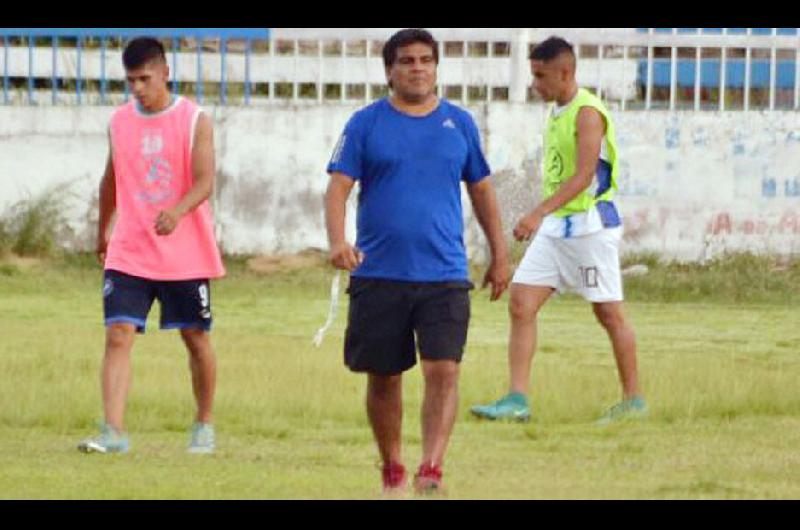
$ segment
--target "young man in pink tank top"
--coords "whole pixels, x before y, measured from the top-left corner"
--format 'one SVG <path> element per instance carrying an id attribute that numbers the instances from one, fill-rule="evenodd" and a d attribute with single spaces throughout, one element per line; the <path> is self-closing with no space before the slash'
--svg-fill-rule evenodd
<path id="1" fill-rule="evenodd" d="M 142 37 L 130 41 L 122 54 L 127 80 L 134 99 L 113 112 L 109 129 L 110 151 L 101 185 L 97 253 L 105 268 L 103 290 L 106 337 L 101 376 L 105 420 L 98 436 L 82 441 L 77 448 L 84 452 L 128 452 L 129 444 L 123 420 L 131 373 L 130 356 L 136 332 L 143 333 L 148 313 L 154 300 L 158 298 L 161 309 L 160 329 L 178 329 L 188 352 L 192 383 L 197 409 L 188 451 L 196 453 L 212 453 L 215 447 L 212 414 L 216 372 L 215 358 L 209 337 L 212 322 L 209 279 L 223 277 L 225 272 L 214 235 L 212 214 L 208 200 L 214 184 L 214 154 L 212 121 L 196 104 L 182 97 L 173 97 L 167 85 L 169 73 L 163 46 L 158 40 Z"/>

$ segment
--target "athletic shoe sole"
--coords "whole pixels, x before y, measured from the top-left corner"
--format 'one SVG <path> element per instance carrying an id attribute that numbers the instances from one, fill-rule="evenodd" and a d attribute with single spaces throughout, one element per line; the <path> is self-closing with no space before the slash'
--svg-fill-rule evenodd
<path id="1" fill-rule="evenodd" d="M 480 419 L 484 419 L 492 421 L 503 421 L 521 423 L 525 423 L 529 422 L 531 418 L 531 414 L 515 414 L 511 416 L 506 416 L 498 417 L 471 410 L 470 412 L 475 416 Z"/>
<path id="2" fill-rule="evenodd" d="M 128 449 L 109 449 L 105 447 L 95 443 L 90 442 L 88 443 L 83 443 L 78 446 L 78 450 L 83 453 L 89 454 L 90 453 L 99 453 L 103 454 L 114 453 L 124 453 L 128 452 Z"/>

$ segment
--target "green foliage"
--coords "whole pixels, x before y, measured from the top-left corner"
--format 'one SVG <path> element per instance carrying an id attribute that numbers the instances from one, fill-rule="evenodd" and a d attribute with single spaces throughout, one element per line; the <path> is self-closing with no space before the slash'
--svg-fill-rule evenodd
<path id="1" fill-rule="evenodd" d="M 636 253 L 630 253 L 621 257 L 621 264 L 623 269 L 629 266 L 639 264 L 645 265 L 651 270 L 663 265 L 661 256 L 655 252 L 640 252 Z"/>
<path id="2" fill-rule="evenodd" d="M 12 264 L 2 263 L 4 264 L 0 264 L 0 276 L 11 276 L 16 274 L 20 272 L 18 267 Z"/>
<path id="3" fill-rule="evenodd" d="M 94 252 L 65 252 L 57 262 L 67 267 L 77 269 L 93 270 L 98 271 L 102 269 L 97 256 Z"/>
<path id="4" fill-rule="evenodd" d="M 63 206 L 61 186 L 45 192 L 37 197 L 20 201 L 10 208 L 0 223 L 0 250 L 9 250 L 20 256 L 49 257 L 54 256 L 59 248 L 58 243 L 59 237 L 65 233 L 68 229 L 62 212 Z"/>
<path id="5" fill-rule="evenodd" d="M 8 221 L 0 217 L 0 258 L 1 258 L 8 254 L 13 244 L 12 236 L 8 227 Z"/>
<path id="6" fill-rule="evenodd" d="M 671 302 L 676 301 L 690 301 L 738 303 L 744 302 L 788 304 L 800 304 L 800 260 L 744 253 L 729 253 L 704 263 L 663 262 L 654 254 L 632 255 L 623 259 L 623 267 L 639 263 L 647 265 L 649 273 L 625 279 L 625 292 L 628 300 Z"/>

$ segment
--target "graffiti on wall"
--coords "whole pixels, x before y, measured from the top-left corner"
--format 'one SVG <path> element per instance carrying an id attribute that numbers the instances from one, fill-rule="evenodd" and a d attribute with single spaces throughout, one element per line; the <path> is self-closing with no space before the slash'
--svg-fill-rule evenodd
<path id="1" fill-rule="evenodd" d="M 796 211 L 789 210 L 778 217 L 764 215 L 756 217 L 745 215 L 735 215 L 728 211 L 718 212 L 712 216 L 706 227 L 706 233 L 714 236 L 735 234 L 749 236 L 759 236 L 775 234 L 782 235 L 795 235 L 800 234 L 800 214 Z"/>

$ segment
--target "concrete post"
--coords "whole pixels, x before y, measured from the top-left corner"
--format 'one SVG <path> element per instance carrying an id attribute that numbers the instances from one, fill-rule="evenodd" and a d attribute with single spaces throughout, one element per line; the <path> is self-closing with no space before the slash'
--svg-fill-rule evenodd
<path id="1" fill-rule="evenodd" d="M 511 64 L 509 96 L 509 101 L 517 103 L 524 103 L 526 99 L 530 76 L 528 61 L 528 46 L 529 32 L 528 28 L 515 28 L 510 52 Z"/>

